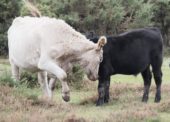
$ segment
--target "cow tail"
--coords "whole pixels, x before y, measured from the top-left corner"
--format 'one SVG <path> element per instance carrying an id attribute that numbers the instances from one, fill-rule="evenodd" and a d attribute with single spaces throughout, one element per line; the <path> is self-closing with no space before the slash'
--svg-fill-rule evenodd
<path id="1" fill-rule="evenodd" d="M 41 17 L 41 12 L 37 9 L 39 8 L 37 8 L 28 0 L 23 0 L 26 6 L 30 12 L 32 16 L 37 17 Z"/>

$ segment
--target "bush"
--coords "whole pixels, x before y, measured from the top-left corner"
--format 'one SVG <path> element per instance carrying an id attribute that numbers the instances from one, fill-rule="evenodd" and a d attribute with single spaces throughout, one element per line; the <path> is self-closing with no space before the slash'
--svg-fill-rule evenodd
<path id="1" fill-rule="evenodd" d="M 7 41 L 7 37 L 5 36 L 7 36 L 5 33 L 1 33 L 0 31 L 0 55 L 3 56 L 1 55 L 6 56 L 8 54 L 8 50 Z M 1 26 L 0 25 L 0 27 L 1 27 Z"/>
<path id="2" fill-rule="evenodd" d="M 83 85 L 84 71 L 83 70 L 79 65 L 75 65 L 72 70 L 73 71 L 69 73 L 68 76 L 68 83 L 73 87 L 76 89 L 80 89 L 84 86 Z"/>
<path id="3" fill-rule="evenodd" d="M 153 9 L 153 5 L 148 2 L 149 3 L 144 3 L 138 6 L 140 7 L 138 9 L 135 13 L 134 19 L 133 21 L 129 26 L 132 28 L 141 28 L 151 26 L 153 26 L 153 22 L 152 24 L 151 20 L 153 16 L 152 13 Z"/>
<path id="4" fill-rule="evenodd" d="M 20 82 L 21 84 L 25 84 L 28 88 L 33 88 L 38 86 L 39 85 L 38 82 L 37 73 L 36 73 L 25 72 L 21 73 L 21 78 Z"/>
<path id="5" fill-rule="evenodd" d="M 9 71 L 5 70 L 1 75 L 0 78 L 0 84 L 2 85 L 6 85 L 12 87 L 18 87 L 19 85 L 23 85 L 28 88 L 33 88 L 38 86 L 38 84 L 37 79 L 38 81 L 36 74 L 28 73 L 30 72 L 25 72 L 21 73 L 21 80 L 19 81 L 15 81 L 17 80 L 12 79 L 11 74 Z"/>
<path id="6" fill-rule="evenodd" d="M 0 84 L 3 85 L 7 85 L 11 87 L 18 87 L 19 85 L 23 85 L 28 88 L 32 88 L 39 87 L 38 79 L 37 74 L 38 73 L 22 72 L 21 75 L 20 81 L 16 81 L 12 79 L 11 74 L 10 75 L 9 71 L 6 71 L 2 73 L 0 77 Z M 68 84 L 76 89 L 81 89 L 83 86 L 84 71 L 79 67 L 81 66 L 75 65 L 72 70 L 73 71 L 68 74 Z M 56 87 L 59 88 L 61 87 L 61 85 L 60 81 L 57 81 L 56 83 Z"/>
<path id="7" fill-rule="evenodd" d="M 127 0 L 126 2 L 123 0 L 66 0 L 29 0 L 39 9 L 43 16 L 47 16 L 52 17 L 63 19 L 72 26 L 78 31 L 84 33 L 88 32 L 93 31 L 98 35 L 108 35 L 106 34 L 116 35 L 121 32 L 127 31 L 128 29 L 145 27 L 152 26 L 156 26 L 160 28 L 162 32 L 164 40 L 164 44 L 167 46 L 170 46 L 169 38 L 170 18 L 169 14 L 170 8 L 170 4 L 169 0 Z M 25 16 L 30 15 L 30 12 L 21 0 L 0 0 L 0 55 L 8 55 L 7 38 L 7 30 L 13 19 L 17 16 Z"/>
<path id="8" fill-rule="evenodd" d="M 19 11 L 20 0 L 0 0 L 0 55 L 7 55 L 8 51 L 7 38 L 7 31 L 12 22 L 12 19 L 16 17 L 17 16 L 19 16 L 20 10 Z"/>
<path id="9" fill-rule="evenodd" d="M 12 87 L 17 87 L 19 85 L 19 81 L 14 81 L 11 77 L 11 75 L 7 70 L 1 74 L 0 79 L 0 84 L 2 85 L 6 85 Z"/>
<path id="10" fill-rule="evenodd" d="M 72 70 L 72 72 L 69 72 L 68 75 L 67 80 L 69 85 L 75 88 L 76 89 L 81 89 L 83 87 L 83 83 L 82 82 L 84 77 L 84 73 L 83 69 L 81 69 L 79 65 L 75 65 Z M 27 84 L 25 85 L 29 88 L 33 88 L 39 86 L 37 75 L 37 73 L 33 73 L 35 74 L 28 72 L 23 72 L 22 74 L 21 72 L 21 77 L 20 84 Z M 59 88 L 61 87 L 61 85 L 60 81 L 56 81 L 56 87 Z M 47 79 L 50 80 L 50 79 L 51 78 Z"/>
<path id="11" fill-rule="evenodd" d="M 170 56 L 170 47 L 166 47 L 165 49 L 164 47 L 164 56 Z"/>

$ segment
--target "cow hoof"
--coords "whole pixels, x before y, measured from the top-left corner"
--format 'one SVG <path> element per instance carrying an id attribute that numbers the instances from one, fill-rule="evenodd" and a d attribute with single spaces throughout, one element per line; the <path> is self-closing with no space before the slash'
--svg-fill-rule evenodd
<path id="1" fill-rule="evenodd" d="M 62 96 L 62 97 L 65 102 L 69 102 L 70 100 L 70 96 Z"/>
<path id="2" fill-rule="evenodd" d="M 109 101 L 108 97 L 107 99 L 104 99 L 104 103 L 108 103 Z"/>
<path id="3" fill-rule="evenodd" d="M 148 99 L 148 95 L 144 94 L 142 100 L 142 102 L 147 103 Z"/>
<path id="4" fill-rule="evenodd" d="M 143 97 L 142 102 L 147 103 L 148 99 L 144 99 Z"/>
<path id="5" fill-rule="evenodd" d="M 153 102 L 158 103 L 159 103 L 161 99 L 161 97 L 155 97 L 155 101 Z"/>
<path id="6" fill-rule="evenodd" d="M 104 100 L 98 100 L 96 104 L 96 106 L 102 106 L 104 104 Z"/>

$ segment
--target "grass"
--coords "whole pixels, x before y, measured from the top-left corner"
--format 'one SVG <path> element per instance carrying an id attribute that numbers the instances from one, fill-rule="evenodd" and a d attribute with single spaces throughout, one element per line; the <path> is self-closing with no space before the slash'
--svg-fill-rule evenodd
<path id="1" fill-rule="evenodd" d="M 164 63 L 162 68 L 164 76 L 163 75 L 162 97 L 162 101 L 159 103 L 154 103 L 155 89 L 155 85 L 153 81 L 150 91 L 150 97 L 148 103 L 141 103 L 141 97 L 143 93 L 143 82 L 141 77 L 139 74 L 137 77 L 120 75 L 112 76 L 111 80 L 112 79 L 110 91 L 110 99 L 109 103 L 101 107 L 96 107 L 95 102 L 97 98 L 97 82 L 89 82 L 88 87 L 84 88 L 80 90 L 71 89 L 71 101 L 67 103 L 64 102 L 61 97 L 61 90 L 57 88 L 54 92 L 54 97 L 52 102 L 44 101 L 38 98 L 41 96 L 42 92 L 40 88 L 28 88 L 23 84 L 16 87 L 10 87 L 7 85 L 0 85 L 0 122 L 30 122 L 28 121 L 35 122 L 71 122 L 132 122 L 144 122 L 142 121 L 151 122 L 169 122 L 170 120 L 170 70 L 168 66 L 168 62 L 170 62 L 170 59 L 165 58 Z M 4 72 L 9 72 L 10 66 L 6 63 L 0 63 L 1 77 Z"/>

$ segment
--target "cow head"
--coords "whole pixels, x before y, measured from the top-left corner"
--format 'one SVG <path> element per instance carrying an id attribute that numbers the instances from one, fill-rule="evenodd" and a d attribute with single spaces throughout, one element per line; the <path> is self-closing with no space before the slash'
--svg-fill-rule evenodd
<path id="1" fill-rule="evenodd" d="M 86 73 L 88 78 L 93 81 L 94 81 L 98 79 L 98 73 L 100 61 L 101 63 L 103 59 L 103 51 L 102 47 L 106 44 L 107 41 L 106 37 L 102 36 L 103 37 L 100 37 L 97 44 L 96 43 L 94 48 L 89 50 L 82 55 L 82 59 L 81 61 L 82 65 L 85 70 L 85 74 Z"/>

